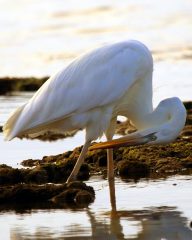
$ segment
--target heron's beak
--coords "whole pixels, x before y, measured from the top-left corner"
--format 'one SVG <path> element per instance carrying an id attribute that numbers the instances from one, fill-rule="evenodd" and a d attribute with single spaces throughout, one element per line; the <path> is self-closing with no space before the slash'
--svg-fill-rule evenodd
<path id="1" fill-rule="evenodd" d="M 155 132 L 145 135 L 144 136 L 138 133 L 139 134 L 135 134 L 128 136 L 123 137 L 118 139 L 114 139 L 114 140 L 101 143 L 95 144 L 95 145 L 90 147 L 89 150 L 105 149 L 114 148 L 130 146 L 133 146 L 146 144 L 150 142 L 155 141 L 157 138 L 158 137 L 154 134 L 157 132 Z"/>

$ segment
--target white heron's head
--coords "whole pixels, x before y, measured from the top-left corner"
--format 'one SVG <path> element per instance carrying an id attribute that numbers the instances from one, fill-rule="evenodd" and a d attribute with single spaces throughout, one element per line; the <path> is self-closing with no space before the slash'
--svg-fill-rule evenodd
<path id="1" fill-rule="evenodd" d="M 124 146 L 128 146 L 144 144 L 163 144 L 171 142 L 175 140 L 178 136 L 182 130 L 185 124 L 186 120 L 186 110 L 181 100 L 176 97 L 172 97 L 174 98 L 169 98 L 164 100 L 160 102 L 156 109 L 151 113 L 146 115 L 144 119 L 142 119 L 143 123 L 141 125 L 142 127 L 137 131 L 133 133 L 118 139 L 114 139 L 114 140 L 94 145 L 91 149 L 101 149 L 119 147 Z"/>

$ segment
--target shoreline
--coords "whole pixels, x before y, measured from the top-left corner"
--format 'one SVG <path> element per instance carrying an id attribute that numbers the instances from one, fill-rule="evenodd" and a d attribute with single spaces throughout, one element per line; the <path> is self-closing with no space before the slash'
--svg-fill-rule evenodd
<path id="1" fill-rule="evenodd" d="M 0 77 L 0 95 L 3 95 L 8 94 L 15 91 L 35 91 L 40 88 L 43 83 L 50 77 L 46 76 L 44 77 L 39 78 L 37 77 Z"/>

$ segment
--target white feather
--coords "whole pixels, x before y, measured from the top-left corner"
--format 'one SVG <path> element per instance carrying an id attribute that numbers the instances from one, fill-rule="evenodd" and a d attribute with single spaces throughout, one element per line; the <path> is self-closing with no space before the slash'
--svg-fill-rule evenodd
<path id="1" fill-rule="evenodd" d="M 138 129 L 143 129 L 150 128 L 149 121 L 152 128 L 159 127 L 165 122 L 159 122 L 153 113 L 152 98 L 152 81 L 153 61 L 149 50 L 142 43 L 133 40 L 105 46 L 86 54 L 75 60 L 68 66 L 52 77 L 41 87 L 28 103 L 17 110 L 13 114 L 8 120 L 3 129 L 4 131 L 5 139 L 10 140 L 16 136 L 21 137 L 27 134 L 36 136 L 45 132 L 48 130 L 69 132 L 80 129 L 86 129 L 86 141 L 96 139 L 104 133 L 109 136 L 113 136 L 114 132 L 114 126 L 117 115 L 124 115 L 130 119 Z M 180 117 L 181 127 L 185 117 L 183 113 L 183 118 Z M 169 121 L 164 116 L 163 121 Z M 176 106 L 180 106 L 177 101 Z"/>

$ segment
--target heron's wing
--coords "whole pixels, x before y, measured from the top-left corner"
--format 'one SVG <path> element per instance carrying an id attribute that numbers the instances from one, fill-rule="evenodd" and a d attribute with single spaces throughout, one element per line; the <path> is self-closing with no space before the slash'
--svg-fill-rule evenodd
<path id="1" fill-rule="evenodd" d="M 85 112 L 91 109 L 118 101 L 139 76 L 138 67 L 140 65 L 141 55 L 137 48 L 133 48 L 135 45 L 128 42 L 106 46 L 98 49 L 77 59 L 63 70 L 51 78 L 43 85 L 26 105 L 22 109 L 14 122 L 14 113 L 12 117 L 12 125 L 9 126 L 9 119 L 4 128 L 5 132 L 9 129 L 12 131 L 6 133 L 13 136 L 14 136 L 21 132 L 64 118 L 73 114 Z"/>

